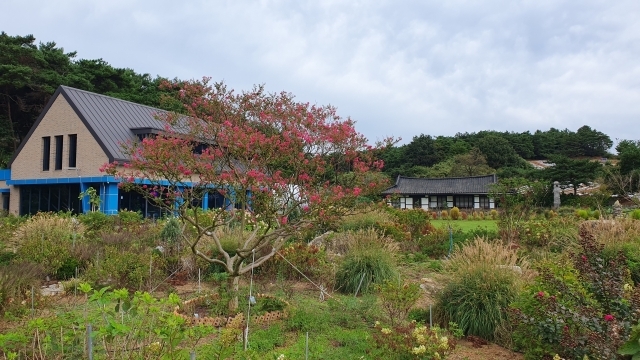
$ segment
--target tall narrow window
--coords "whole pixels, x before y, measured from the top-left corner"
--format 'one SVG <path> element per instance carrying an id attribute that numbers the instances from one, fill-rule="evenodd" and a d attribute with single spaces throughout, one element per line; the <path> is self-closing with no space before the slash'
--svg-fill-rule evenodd
<path id="1" fill-rule="evenodd" d="M 56 150 L 55 159 L 55 170 L 61 170 L 62 168 L 62 162 L 63 156 L 62 158 L 63 146 L 63 136 L 55 136 L 55 152 Z"/>
<path id="2" fill-rule="evenodd" d="M 69 150 L 68 167 L 71 168 L 75 168 L 76 166 L 77 152 L 77 134 L 71 134 L 73 135 L 69 135 Z"/>
<path id="3" fill-rule="evenodd" d="M 42 167 L 43 171 L 48 171 L 50 168 L 50 142 L 51 138 L 49 137 L 43 137 L 42 140 L 43 145 L 42 156 L 43 157 L 42 162 Z"/>

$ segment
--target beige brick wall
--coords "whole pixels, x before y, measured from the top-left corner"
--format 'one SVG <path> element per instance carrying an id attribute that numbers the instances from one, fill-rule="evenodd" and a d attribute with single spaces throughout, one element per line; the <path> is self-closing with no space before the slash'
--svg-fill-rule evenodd
<path id="1" fill-rule="evenodd" d="M 0 189 L 5 189 L 9 187 L 10 186 L 6 185 L 6 181 L 2 180 L 1 182 L 0 180 Z"/>
<path id="2" fill-rule="evenodd" d="M 20 198 L 19 197 L 20 193 L 18 188 L 14 186 L 11 186 L 10 189 L 9 211 L 9 212 L 15 215 L 19 215 L 19 202 Z"/>
<path id="3" fill-rule="evenodd" d="M 62 95 L 59 95 L 16 158 L 11 166 L 12 180 L 25 179 L 56 178 L 95 176 L 102 176 L 98 169 L 107 162 L 108 158 L 95 139 L 84 125 L 78 116 Z M 69 149 L 69 134 L 77 134 L 77 152 L 76 169 L 69 169 L 68 159 Z M 42 137 L 51 136 L 50 151 L 50 171 L 42 171 L 43 142 Z M 55 170 L 55 138 L 58 134 L 63 136 L 63 143 L 62 170 Z M 16 206 L 18 202 L 12 191 L 11 200 L 11 207 Z"/>

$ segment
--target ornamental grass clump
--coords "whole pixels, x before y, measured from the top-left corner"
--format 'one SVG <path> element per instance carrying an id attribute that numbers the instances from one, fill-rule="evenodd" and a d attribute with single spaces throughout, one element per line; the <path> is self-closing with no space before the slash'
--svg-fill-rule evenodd
<path id="1" fill-rule="evenodd" d="M 477 237 L 474 241 L 457 248 L 450 260 L 446 262 L 445 269 L 451 274 L 451 280 L 437 296 L 436 301 L 436 315 L 442 323 L 456 322 L 465 335 L 474 335 L 489 340 L 494 340 L 496 336 L 496 330 L 502 327 L 507 321 L 506 311 L 511 302 L 515 300 L 524 283 L 531 277 L 527 261 L 518 257 L 516 250 L 511 249 L 499 242 L 493 242 Z"/>
<path id="2" fill-rule="evenodd" d="M 74 248 L 84 230 L 84 226 L 74 219 L 50 213 L 39 213 L 20 225 L 16 231 L 15 238 L 18 259 L 35 263 L 41 265 L 45 273 L 51 275 L 56 275 L 57 271 L 67 260 L 73 256 Z"/>
<path id="3" fill-rule="evenodd" d="M 336 286 L 341 292 L 353 294 L 357 292 L 362 293 L 369 292 L 375 284 L 381 284 L 388 280 L 395 278 L 397 273 L 395 254 L 397 251 L 397 245 L 393 240 L 380 236 L 375 230 L 361 230 L 363 231 L 351 232 L 340 235 L 346 237 L 346 242 L 348 249 L 336 273 Z"/>

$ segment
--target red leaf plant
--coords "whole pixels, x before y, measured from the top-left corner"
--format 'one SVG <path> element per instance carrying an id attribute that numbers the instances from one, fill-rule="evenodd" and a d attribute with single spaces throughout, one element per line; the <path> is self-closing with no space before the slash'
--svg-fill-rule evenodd
<path id="1" fill-rule="evenodd" d="M 122 145 L 130 160 L 126 164 L 111 163 L 104 166 L 103 171 L 120 179 L 122 188 L 138 192 L 156 205 L 178 215 L 184 225 L 193 229 L 192 236 L 182 236 L 194 254 L 209 262 L 222 265 L 229 274 L 234 287 L 237 291 L 238 277 L 263 263 L 276 254 L 285 241 L 297 232 L 320 223 L 324 224 L 357 209 L 363 198 L 377 194 L 387 183 L 379 173 L 383 163 L 375 158 L 378 149 L 389 144 L 392 140 L 372 146 L 356 131 L 352 120 L 339 118 L 334 107 L 297 102 L 291 93 L 267 93 L 262 85 L 238 94 L 221 83 L 209 84 L 209 78 L 201 81 L 164 84 L 169 87 L 179 87 L 178 98 L 184 109 L 179 113 L 160 113 L 157 117 L 164 131 L 155 136 Z M 225 251 L 215 229 L 219 227 L 230 227 L 232 223 L 248 230 L 234 253 Z M 215 211 L 198 210 L 206 195 L 215 192 L 225 198 L 226 209 Z M 199 246 L 204 236 L 213 237 L 218 256 L 211 256 L 209 250 Z"/>

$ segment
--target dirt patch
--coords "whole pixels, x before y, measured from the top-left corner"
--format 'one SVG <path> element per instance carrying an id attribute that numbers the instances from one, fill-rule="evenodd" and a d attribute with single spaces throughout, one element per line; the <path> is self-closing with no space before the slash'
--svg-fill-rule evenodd
<path id="1" fill-rule="evenodd" d="M 475 347 L 473 342 L 464 339 L 458 341 L 457 347 L 451 355 L 446 358 L 450 360 L 485 360 L 483 359 L 492 360 L 512 360 L 510 359 L 521 360 L 524 358 L 522 354 L 516 353 L 492 343 L 478 347 Z"/>

